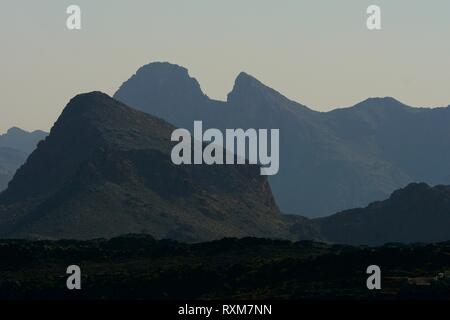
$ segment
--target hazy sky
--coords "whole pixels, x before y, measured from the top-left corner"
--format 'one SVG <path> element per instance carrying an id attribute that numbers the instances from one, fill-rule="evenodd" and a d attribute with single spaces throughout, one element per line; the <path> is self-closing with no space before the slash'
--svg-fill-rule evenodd
<path id="1" fill-rule="evenodd" d="M 412 106 L 446 106 L 450 104 L 450 0 L 345 0 L 294 0 L 290 1 L 234 0 L 219 1 L 209 0 L 150 1 L 146 0 L 39 0 L 0 0 L 0 84 L 1 90 L 0 115 L 0 133 L 12 126 L 19 126 L 25 129 L 49 129 L 71 97 L 82 92 L 100 90 L 112 95 L 120 85 L 142 65 L 155 61 L 168 61 L 185 66 L 200 83 L 205 93 L 213 98 L 224 99 L 232 87 L 235 78 L 240 71 L 245 71 L 294 100 L 318 110 L 329 110 L 339 106 L 348 106 L 372 96 L 392 96 Z M 71 4 L 78 4 L 82 10 L 82 31 L 70 31 L 66 29 L 66 8 Z M 378 4 L 382 10 L 382 31 L 369 31 L 366 27 L 366 8 L 371 4 Z"/>

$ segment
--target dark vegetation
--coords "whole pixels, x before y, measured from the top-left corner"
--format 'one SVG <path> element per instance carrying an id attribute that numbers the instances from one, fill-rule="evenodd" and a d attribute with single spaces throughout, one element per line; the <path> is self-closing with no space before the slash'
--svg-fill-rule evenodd
<path id="1" fill-rule="evenodd" d="M 243 299 L 321 299 L 358 299 L 449 298 L 450 281 L 445 276 L 450 270 L 450 243 L 405 245 L 391 244 L 376 248 L 333 245 L 307 241 L 295 242 L 251 238 L 237 239 L 231 238 L 199 244 L 186 244 L 168 240 L 156 240 L 150 236 L 138 235 L 130 235 L 106 240 L 77 241 L 73 240 L 48 241 L 6 240 L 0 241 L 0 299 L 87 299 L 220 299 L 224 298 Z M 82 291 L 70 291 L 66 289 L 66 268 L 74 263 L 82 268 Z M 382 291 L 369 291 L 366 287 L 366 267 L 373 264 L 380 265 L 382 272 Z M 445 274 L 443 278 L 434 280 L 439 273 Z"/>

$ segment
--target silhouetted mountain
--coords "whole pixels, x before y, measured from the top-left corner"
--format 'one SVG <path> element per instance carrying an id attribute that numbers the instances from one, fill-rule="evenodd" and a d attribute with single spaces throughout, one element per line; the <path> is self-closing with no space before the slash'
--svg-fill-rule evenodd
<path id="1" fill-rule="evenodd" d="M 431 187 L 423 183 L 417 184 L 415 183 L 396 191 L 385 201 L 374 202 L 365 208 L 347 210 L 328 217 L 315 220 L 325 238 L 332 242 L 347 244 L 358 244 L 379 245 L 390 242 L 412 243 L 417 242 L 433 242 L 448 241 L 450 237 L 450 186 L 441 186 Z"/>
<path id="2" fill-rule="evenodd" d="M 115 98 L 133 107 L 164 119 L 177 126 L 190 128 L 194 120 L 204 120 L 204 127 L 229 128 L 280 128 L 280 172 L 269 179 L 275 198 L 283 212 L 306 215 L 312 217 L 324 215 L 349 208 L 364 206 L 371 202 L 386 198 L 391 192 L 411 182 L 422 181 L 432 184 L 450 183 L 450 108 L 425 109 L 409 107 L 392 98 L 373 98 L 362 102 L 353 107 L 325 112 L 317 112 L 290 100 L 247 74 L 240 73 L 225 103 L 206 98 L 196 80 L 190 77 L 186 69 L 167 63 L 153 63 L 143 67 L 117 90 Z"/>
<path id="3" fill-rule="evenodd" d="M 193 241 L 216 239 L 226 237 L 260 236 L 278 238 L 310 238 L 316 231 L 309 221 L 300 217 L 283 217 L 275 204 L 267 179 L 259 175 L 259 167 L 255 165 L 225 166 L 189 165 L 177 166 L 171 163 L 170 154 L 173 143 L 169 140 L 174 127 L 164 121 L 128 107 L 102 93 L 95 92 L 76 96 L 66 107 L 47 137 L 30 156 L 27 161 L 17 172 L 6 191 L 0 195 L 0 237 L 63 238 L 82 239 L 113 236 L 129 233 L 146 233 L 156 237 Z"/>
<path id="4" fill-rule="evenodd" d="M 202 119 L 208 110 L 210 100 L 203 93 L 197 80 L 189 76 L 187 69 L 166 63 L 154 63 L 142 67 L 126 82 L 116 94 L 114 98 L 120 101 L 128 101 L 127 105 L 131 105 L 139 110 L 164 119 L 178 127 L 188 128 L 193 125 L 191 119 Z"/>
<path id="5" fill-rule="evenodd" d="M 17 169 L 24 163 L 28 155 L 35 149 L 37 144 L 40 140 L 44 139 L 47 133 L 40 131 L 27 132 L 19 128 L 14 127 L 6 131 L 8 132 L 0 136 L 0 192 L 6 189 L 8 183 L 12 178 Z"/>
<path id="6" fill-rule="evenodd" d="M 23 153 L 28 154 L 32 152 L 36 147 L 37 143 L 42 140 L 46 137 L 48 133 L 38 130 L 31 132 L 26 131 L 16 127 L 12 127 L 4 134 L 0 136 L 0 148 L 12 148 L 17 150 Z"/>

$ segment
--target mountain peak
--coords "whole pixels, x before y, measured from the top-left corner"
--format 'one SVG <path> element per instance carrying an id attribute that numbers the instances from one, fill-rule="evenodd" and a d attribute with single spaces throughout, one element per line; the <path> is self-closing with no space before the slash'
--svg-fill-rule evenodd
<path id="1" fill-rule="evenodd" d="M 18 138 L 28 136 L 44 136 L 48 134 L 45 131 L 41 130 L 37 130 L 29 131 L 22 129 L 16 126 L 9 128 L 4 134 L 0 134 L 0 137 L 14 137 Z"/>
<path id="2" fill-rule="evenodd" d="M 260 88 L 264 89 L 265 88 L 270 89 L 254 77 L 244 72 L 240 72 L 236 78 L 232 92 L 230 94 L 237 91 L 247 91 L 254 90 Z"/>
<path id="3" fill-rule="evenodd" d="M 240 72 L 236 78 L 235 83 L 235 85 L 263 85 L 261 82 L 254 77 L 249 74 L 245 72 Z"/>
<path id="4" fill-rule="evenodd" d="M 398 100 L 392 97 L 371 97 L 357 104 L 355 107 L 371 107 L 376 106 L 395 107 L 407 107 L 407 106 Z"/>
<path id="5" fill-rule="evenodd" d="M 85 99 L 92 99 L 92 100 L 105 98 L 110 99 L 110 98 L 107 94 L 100 91 L 91 91 L 93 92 L 82 93 L 75 96 L 72 100 Z"/>
<path id="6" fill-rule="evenodd" d="M 208 98 L 202 91 L 198 81 L 194 78 L 190 77 L 187 69 L 177 65 L 164 62 L 154 62 L 141 67 L 137 72 L 126 81 L 122 85 L 115 94 L 114 98 L 137 110 L 142 111 L 167 120 L 177 126 L 184 126 L 188 125 L 184 119 L 183 114 L 188 110 L 197 114 L 203 114 L 204 110 L 203 106 L 207 103 Z"/>
<path id="7" fill-rule="evenodd" d="M 205 97 L 198 82 L 195 78 L 190 77 L 188 70 L 181 66 L 167 62 L 153 62 L 139 68 L 135 74 L 123 84 L 115 94 L 114 97 L 119 100 L 127 100 L 127 93 L 129 88 L 133 88 L 134 91 L 139 90 L 144 94 L 147 90 L 154 97 L 165 95 L 164 99 L 176 96 L 180 98 L 200 98 Z M 132 105 L 135 107 L 140 107 L 138 106 Z"/>
<path id="8" fill-rule="evenodd" d="M 18 127 L 16 127 L 14 126 L 7 130 L 6 134 L 11 135 L 25 134 L 28 133 L 28 132 Z"/>
<path id="9" fill-rule="evenodd" d="M 401 103 L 398 100 L 394 98 L 389 96 L 384 96 L 386 97 L 370 97 L 364 101 L 384 102 L 392 102 Z"/>
<path id="10" fill-rule="evenodd" d="M 279 93 L 273 89 L 265 85 L 254 77 L 244 72 L 240 72 L 235 81 L 234 86 L 232 90 L 228 95 L 227 102 L 239 101 L 247 104 L 249 98 L 256 99 L 252 102 L 262 103 L 272 100 L 287 99 Z"/>
<path id="11" fill-rule="evenodd" d="M 57 130 L 66 123 L 71 123 L 72 126 L 79 125 L 85 126 L 94 119 L 103 119 L 102 115 L 111 115 L 111 118 L 117 111 L 119 106 L 123 105 L 119 102 L 113 103 L 114 100 L 105 93 L 97 91 L 87 93 L 79 94 L 72 98 L 69 102 L 52 129 L 52 131 Z"/>
<path id="12" fill-rule="evenodd" d="M 172 75 L 178 75 L 182 77 L 190 78 L 188 71 L 185 67 L 167 62 L 153 62 L 140 67 L 136 73 L 137 74 L 145 74 L 145 73 L 149 74 L 162 76 L 166 77 Z"/>
<path id="13" fill-rule="evenodd" d="M 94 91 L 92 92 L 84 93 L 76 95 L 75 97 L 71 99 L 64 111 L 62 115 L 66 114 L 70 112 L 83 112 L 92 108 L 97 108 L 103 104 L 97 102 L 104 102 L 111 99 L 108 95 L 102 92 L 98 91 Z"/>
<path id="14" fill-rule="evenodd" d="M 244 72 L 240 72 L 236 79 L 232 91 L 228 94 L 227 101 L 229 103 L 239 105 L 243 107 L 261 111 L 263 107 L 267 111 L 275 112 L 276 113 L 280 111 L 280 107 L 286 110 L 297 112 L 310 112 L 311 110 L 305 106 L 291 100 L 279 92 L 264 84 L 254 77 Z"/>
<path id="15" fill-rule="evenodd" d="M 24 154 L 28 155 L 31 151 L 35 149 L 36 145 L 39 141 L 43 139 L 47 136 L 46 132 L 38 130 L 32 131 L 34 132 L 29 132 L 18 127 L 14 126 L 8 130 L 5 134 L 0 134 L 0 148 L 11 148 L 21 152 Z"/>
<path id="16" fill-rule="evenodd" d="M 422 183 L 424 182 L 418 183 L 414 182 L 409 184 L 403 188 L 399 189 L 395 191 L 391 194 L 391 197 L 395 198 L 402 197 L 407 197 L 411 196 L 412 193 L 418 192 L 422 193 L 432 188 L 426 183 Z"/>

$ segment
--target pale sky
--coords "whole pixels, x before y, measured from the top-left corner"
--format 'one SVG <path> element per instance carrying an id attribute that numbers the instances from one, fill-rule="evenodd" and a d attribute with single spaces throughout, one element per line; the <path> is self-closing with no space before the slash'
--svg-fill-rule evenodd
<path id="1" fill-rule="evenodd" d="M 155 61 L 168 61 L 186 67 L 199 82 L 204 92 L 212 98 L 224 100 L 239 72 L 245 71 L 290 98 L 317 110 L 324 111 L 343 106 L 350 106 L 369 97 L 392 96 L 411 106 L 446 106 L 450 104 L 450 0 L 348 0 L 344 1 L 328 0 L 222 0 L 163 0 L 159 1 L 139 0 L 120 1 L 116 0 L 0 0 L 0 133 L 15 125 L 28 130 L 38 129 L 49 130 L 70 98 L 79 93 L 98 90 L 111 94 L 142 65 Z M 69 31 L 66 27 L 66 8 L 72 4 L 80 5 L 82 12 L 82 31 Z M 366 27 L 366 9 L 373 3 L 382 8 L 382 31 L 369 31 Z"/>

